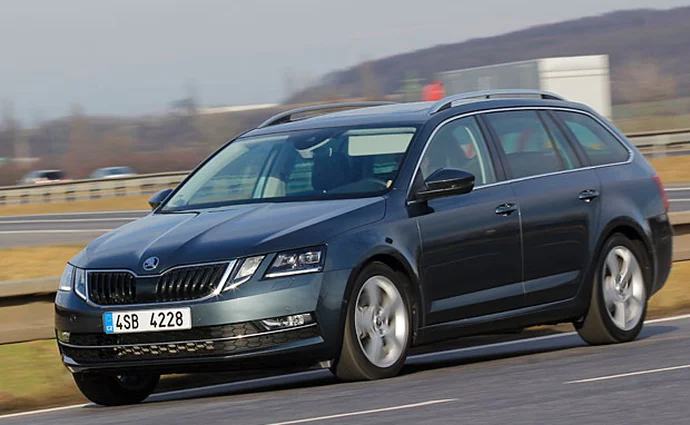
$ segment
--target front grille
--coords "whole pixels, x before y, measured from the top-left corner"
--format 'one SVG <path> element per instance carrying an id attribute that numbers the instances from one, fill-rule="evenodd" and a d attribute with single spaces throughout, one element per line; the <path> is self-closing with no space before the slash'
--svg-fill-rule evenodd
<path id="1" fill-rule="evenodd" d="M 98 305 L 119 305 L 194 300 L 210 296 L 221 282 L 229 263 L 214 264 L 183 267 L 172 269 L 159 276 L 148 276 L 136 277 L 133 273 L 125 271 L 106 271 L 88 272 L 87 279 L 88 294 L 89 300 Z"/>
<path id="2" fill-rule="evenodd" d="M 217 287 L 227 267 L 227 264 L 215 264 L 200 266 L 174 269 L 164 274 L 158 281 L 156 288 L 156 301 L 163 302 L 187 300 L 191 300 L 204 297 L 210 295 Z"/>
<path id="3" fill-rule="evenodd" d="M 154 344 L 144 344 L 133 346 L 114 346 L 98 348 L 80 348 L 61 345 L 62 353 L 79 363 L 113 361 L 153 360 L 175 358 L 195 358 L 207 356 L 223 356 L 267 348 L 311 338 L 318 336 L 317 326 L 311 326 L 306 328 L 290 330 L 276 333 L 268 333 L 227 340 L 208 339 L 200 341 L 196 340 L 165 342 Z"/>
<path id="4" fill-rule="evenodd" d="M 134 303 L 136 299 L 136 291 L 135 278 L 131 273 L 125 272 L 96 272 L 88 274 L 88 293 L 89 299 L 95 303 L 103 305 L 130 304 Z"/>

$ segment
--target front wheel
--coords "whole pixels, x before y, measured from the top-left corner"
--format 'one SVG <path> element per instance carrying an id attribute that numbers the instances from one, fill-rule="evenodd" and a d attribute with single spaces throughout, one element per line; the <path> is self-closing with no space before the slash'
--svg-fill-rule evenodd
<path id="1" fill-rule="evenodd" d="M 106 406 L 115 406 L 139 403 L 148 397 L 155 389 L 161 376 L 157 375 L 131 374 L 123 375 L 107 375 L 92 373 L 75 373 L 73 377 L 78 387 L 84 396 L 94 403 Z"/>
<path id="2" fill-rule="evenodd" d="M 633 241 L 622 235 L 616 233 L 604 245 L 595 276 L 589 311 L 581 325 L 577 327 L 579 335 L 589 344 L 596 345 L 632 341 L 638 336 L 643 326 L 647 308 L 649 274 L 648 259 L 641 242 Z"/>
<path id="3" fill-rule="evenodd" d="M 411 324 L 410 303 L 408 295 L 408 282 L 404 275 L 397 273 L 383 263 L 373 263 L 364 268 L 356 280 L 348 306 L 341 354 L 334 370 L 337 377 L 343 380 L 371 380 L 395 376 L 403 366 L 411 340 Z"/>

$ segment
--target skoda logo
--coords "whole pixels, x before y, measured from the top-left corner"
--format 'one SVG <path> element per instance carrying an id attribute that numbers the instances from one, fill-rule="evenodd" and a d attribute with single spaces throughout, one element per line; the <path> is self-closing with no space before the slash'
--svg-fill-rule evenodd
<path id="1" fill-rule="evenodd" d="M 149 271 L 155 270 L 158 266 L 160 261 L 159 258 L 154 256 L 155 257 L 150 257 L 144 261 L 142 266 L 144 270 Z"/>

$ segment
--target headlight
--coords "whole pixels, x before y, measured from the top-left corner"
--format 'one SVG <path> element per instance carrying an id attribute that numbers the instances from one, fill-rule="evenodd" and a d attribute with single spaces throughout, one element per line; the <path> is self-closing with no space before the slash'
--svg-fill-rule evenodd
<path id="1" fill-rule="evenodd" d="M 265 278 L 271 278 L 310 273 L 318 272 L 322 271 L 325 258 L 325 247 L 313 247 L 293 251 L 278 253 L 265 275 Z"/>
<path id="2" fill-rule="evenodd" d="M 67 264 L 64 269 L 61 277 L 59 282 L 58 291 L 70 292 L 73 286 L 74 276 L 75 267 L 70 264 Z"/>
<path id="3" fill-rule="evenodd" d="M 86 299 L 86 274 L 85 270 L 77 268 L 69 264 L 67 264 L 60 279 L 58 291 L 71 292 L 72 290 L 83 299 Z"/>
<path id="4" fill-rule="evenodd" d="M 86 298 L 86 271 L 82 269 L 77 268 L 75 272 L 74 286 L 74 290 L 76 294 L 85 300 Z"/>
<path id="5" fill-rule="evenodd" d="M 231 290 L 236 288 L 251 279 L 261 264 L 265 256 L 254 256 L 256 257 L 251 257 L 240 260 L 233 273 L 231 278 L 223 290 Z"/>

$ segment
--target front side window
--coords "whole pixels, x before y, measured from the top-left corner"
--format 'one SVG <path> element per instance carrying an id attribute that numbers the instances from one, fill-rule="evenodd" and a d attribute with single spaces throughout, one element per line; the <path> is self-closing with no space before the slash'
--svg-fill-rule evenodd
<path id="1" fill-rule="evenodd" d="M 590 161 L 591 165 L 600 165 L 626 161 L 629 155 L 628 150 L 606 129 L 599 123 L 589 116 L 573 112 L 555 111 L 555 113 L 565 124 L 583 149 Z"/>
<path id="2" fill-rule="evenodd" d="M 554 134 L 553 130 L 547 129 L 536 111 L 511 111 L 485 114 L 485 119 L 492 128 L 498 138 L 499 146 L 503 152 L 511 178 L 518 178 L 549 173 L 576 168 L 580 165 L 575 154 L 560 132 Z"/>
<path id="3" fill-rule="evenodd" d="M 240 138 L 226 146 L 194 174 L 163 207 L 161 211 L 180 211 L 236 204 L 290 200 L 330 199 L 367 196 L 373 196 L 384 193 L 392 185 L 407 149 L 416 131 L 415 127 L 397 127 L 393 128 L 335 128 L 297 131 L 266 136 Z"/>
<path id="4" fill-rule="evenodd" d="M 441 127 L 430 142 L 421 162 L 420 170 L 424 179 L 428 178 L 433 172 L 443 168 L 451 168 L 464 170 L 474 174 L 476 186 L 492 183 L 496 181 L 496 177 L 486 144 L 476 120 L 473 116 L 455 120 Z"/>

